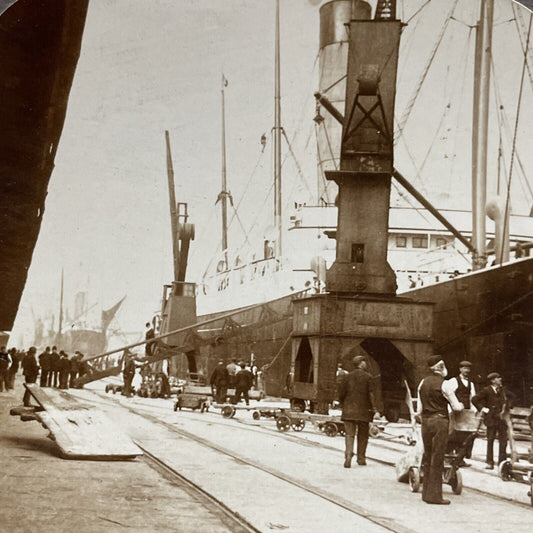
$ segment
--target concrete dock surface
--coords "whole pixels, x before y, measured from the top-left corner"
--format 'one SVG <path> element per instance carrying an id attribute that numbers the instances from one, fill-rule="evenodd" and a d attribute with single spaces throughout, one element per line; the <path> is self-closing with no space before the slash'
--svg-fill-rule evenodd
<path id="1" fill-rule="evenodd" d="M 527 485 L 499 480 L 496 471 L 486 472 L 482 461 L 486 444 L 484 440 L 476 440 L 471 468 L 461 470 L 465 487 L 461 495 L 454 495 L 448 485 L 443 486 L 444 497 L 451 500 L 451 506 L 432 506 L 421 502 L 421 493 L 412 493 L 408 484 L 397 482 L 393 464 L 408 447 L 388 433 L 369 442 L 367 467 L 342 468 L 344 439 L 327 437 L 308 424 L 302 432 L 278 433 L 273 419 L 254 420 L 249 412 L 239 410 L 234 418 L 223 418 L 217 408 L 203 414 L 187 410 L 173 412 L 174 400 L 131 398 L 104 393 L 104 383 L 97 383 L 86 390 L 73 390 L 69 393 L 101 410 L 141 447 L 240 516 L 257 531 L 320 532 L 387 531 L 410 532 L 442 532 L 511 531 L 524 530 L 533 517 Z M 9 501 L 0 523 L 0 531 L 141 531 L 214 532 L 239 530 L 219 512 L 188 489 L 162 476 L 142 459 L 124 462 L 68 461 L 58 457 L 55 445 L 47 436 L 47 431 L 35 422 L 24 423 L 8 414 L 10 407 L 21 404 L 22 388 L 19 384 L 15 393 L 0 393 L 1 417 L 0 445 L 2 449 L 3 492 Z"/>

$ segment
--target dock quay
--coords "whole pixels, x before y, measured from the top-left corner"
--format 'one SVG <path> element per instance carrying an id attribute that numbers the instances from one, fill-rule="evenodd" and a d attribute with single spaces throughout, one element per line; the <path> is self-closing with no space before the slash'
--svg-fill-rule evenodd
<path id="1" fill-rule="evenodd" d="M 10 408 L 20 404 L 22 385 L 10 392 L 0 393 L 3 490 L 6 500 L 0 531 L 22 532 L 46 529 L 51 532 L 138 531 L 216 532 L 231 531 L 369 531 L 424 532 L 428 531 L 465 532 L 498 530 L 503 532 L 521 530 L 531 517 L 530 499 L 523 484 L 501 481 L 496 471 L 483 470 L 485 440 L 477 439 L 474 448 L 471 468 L 462 469 L 464 489 L 461 495 L 455 495 L 446 484 L 442 490 L 452 501 L 451 506 L 436 508 L 422 502 L 420 494 L 412 493 L 408 484 L 396 481 L 394 464 L 408 446 L 404 437 L 406 424 L 389 424 L 378 437 L 369 439 L 367 467 L 342 468 L 344 442 L 342 437 L 329 437 L 308 424 L 300 431 L 279 432 L 274 419 L 254 419 L 251 411 L 237 410 L 233 418 L 224 418 L 218 409 L 211 408 L 206 412 L 173 409 L 174 399 L 130 398 L 105 392 L 105 382 L 98 382 L 85 389 L 68 391 L 69 395 L 103 413 L 144 452 L 142 456 L 129 461 L 92 461 L 66 460 L 59 457 L 56 444 L 47 437 L 47 431 L 34 422 L 24 424 L 9 414 Z M 257 403 L 258 408 L 269 403 L 267 399 Z"/>

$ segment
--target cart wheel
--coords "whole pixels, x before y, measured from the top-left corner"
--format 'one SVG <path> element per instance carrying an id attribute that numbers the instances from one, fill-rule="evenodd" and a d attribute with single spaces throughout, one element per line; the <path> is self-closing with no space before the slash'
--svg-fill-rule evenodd
<path id="1" fill-rule="evenodd" d="M 420 473 L 419 469 L 416 467 L 411 467 L 408 474 L 409 478 L 409 483 L 411 491 L 415 493 L 419 491 L 421 482 Z"/>
<path id="2" fill-rule="evenodd" d="M 105 390 L 106 393 L 108 393 L 110 389 L 110 386 L 108 385 L 106 385 Z"/>
<path id="3" fill-rule="evenodd" d="M 233 407 L 229 405 L 222 406 L 221 413 L 224 418 L 229 418 L 233 416 L 235 411 Z"/>
<path id="4" fill-rule="evenodd" d="M 233 407 L 231 407 L 231 411 L 232 409 L 230 417 L 232 418 L 234 417 L 236 413 L 236 409 Z"/>
<path id="5" fill-rule="evenodd" d="M 174 411 L 176 412 L 178 410 L 179 406 L 179 401 L 176 401 L 174 404 Z"/>
<path id="6" fill-rule="evenodd" d="M 336 424 L 332 422 L 327 422 L 324 426 L 324 432 L 327 436 L 331 437 L 335 437 L 336 436 L 338 432 L 338 428 Z"/>
<path id="7" fill-rule="evenodd" d="M 505 481 L 512 481 L 513 479 L 511 462 L 508 459 L 501 462 L 498 468 L 499 475 L 502 480 Z"/>
<path id="8" fill-rule="evenodd" d="M 280 415 L 276 420 L 276 425 L 278 430 L 282 432 L 284 432 L 288 431 L 291 426 L 291 421 L 289 417 L 285 415 Z"/>
<path id="9" fill-rule="evenodd" d="M 453 493 L 458 495 L 461 494 L 463 486 L 462 479 L 462 475 L 460 471 L 461 470 L 455 470 L 450 479 L 450 485 L 452 489 Z"/>
<path id="10" fill-rule="evenodd" d="M 299 432 L 303 430 L 305 426 L 305 420 L 303 419 L 297 419 L 292 422 L 291 426 L 294 431 Z"/>
<path id="11" fill-rule="evenodd" d="M 372 424 L 371 423 L 369 430 L 369 434 L 370 436 L 375 438 L 379 436 L 380 432 L 379 428 L 376 425 Z"/>
<path id="12" fill-rule="evenodd" d="M 259 420 L 261 417 L 261 415 L 259 411 L 253 411 L 252 416 L 254 420 Z"/>

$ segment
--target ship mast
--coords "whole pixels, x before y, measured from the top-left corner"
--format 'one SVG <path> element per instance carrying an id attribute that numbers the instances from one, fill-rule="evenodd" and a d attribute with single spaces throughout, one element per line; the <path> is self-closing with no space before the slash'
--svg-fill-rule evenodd
<path id="1" fill-rule="evenodd" d="M 64 286 L 64 271 L 62 267 L 61 274 L 60 299 L 59 320 L 58 328 L 58 332 L 56 336 L 56 344 L 60 343 L 62 337 L 63 315 L 63 308 Z"/>
<path id="2" fill-rule="evenodd" d="M 276 16 L 275 39 L 275 110 L 274 139 L 274 220 L 276 231 L 276 242 L 275 255 L 280 258 L 282 255 L 282 215 L 281 182 L 281 106 L 280 75 L 280 25 L 279 0 L 276 0 Z"/>
<path id="3" fill-rule="evenodd" d="M 227 202 L 228 193 L 227 188 L 226 159 L 225 111 L 225 88 L 227 85 L 227 81 L 223 74 L 222 76 L 221 100 L 222 106 L 221 105 L 222 113 L 222 158 L 222 189 L 218 199 L 221 201 L 222 221 L 222 248 L 224 255 L 225 270 L 228 268 L 228 260 L 227 256 L 228 242 Z"/>
<path id="4" fill-rule="evenodd" d="M 489 101 L 490 95 L 490 76 L 493 20 L 494 12 L 494 0 L 481 0 L 480 19 L 476 29 L 476 41 L 474 79 L 474 87 L 472 141 L 472 243 L 475 250 L 473 254 L 473 269 L 477 270 L 485 267 L 487 261 L 486 252 L 486 220 L 485 215 L 486 193 L 487 157 L 488 127 Z"/>

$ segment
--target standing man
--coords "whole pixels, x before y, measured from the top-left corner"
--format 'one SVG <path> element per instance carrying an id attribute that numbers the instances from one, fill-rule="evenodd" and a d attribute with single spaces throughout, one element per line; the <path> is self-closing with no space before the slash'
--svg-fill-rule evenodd
<path id="1" fill-rule="evenodd" d="M 24 357 L 22 361 L 23 374 L 25 377 L 25 383 L 31 384 L 36 382 L 39 370 L 35 354 L 36 354 L 36 348 L 32 346 Z M 23 401 L 24 406 L 31 407 L 31 396 L 30 391 L 26 389 L 24 394 Z"/>
<path id="2" fill-rule="evenodd" d="M 6 391 L 8 388 L 8 369 L 11 364 L 11 359 L 10 355 L 6 352 L 5 345 L 0 348 L 0 392 L 4 392 L 4 384 Z"/>
<path id="3" fill-rule="evenodd" d="M 422 437 L 424 448 L 422 463 L 422 469 L 424 477 L 422 499 L 428 504 L 450 504 L 449 500 L 443 499 L 442 492 L 442 476 L 444 465 L 444 456 L 447 444 L 449 427 L 448 412 L 448 402 L 454 411 L 461 411 L 463 406 L 457 399 L 454 393 L 447 388 L 444 380 L 448 373 L 444 362 L 439 355 L 434 355 L 426 360 L 432 374 L 422 380 L 418 389 L 417 415 L 421 416 L 422 428 Z"/>
<path id="4" fill-rule="evenodd" d="M 71 365 L 67 354 L 63 350 L 62 349 L 60 353 L 61 357 L 59 363 L 59 389 L 68 389 L 69 381 L 69 377 Z"/>
<path id="5" fill-rule="evenodd" d="M 449 390 L 454 393 L 458 401 L 463 404 L 465 410 L 458 412 L 452 411 L 451 426 L 454 432 L 450 435 L 447 450 L 449 452 L 455 452 L 457 455 L 457 466 L 462 467 L 467 467 L 472 466 L 464 461 L 464 457 L 470 458 L 475 437 L 478 427 L 476 419 L 476 411 L 472 403 L 472 398 L 476 395 L 475 387 L 470 378 L 472 363 L 466 360 L 459 362 L 459 376 L 449 379 L 446 385 Z M 471 437 L 467 446 L 463 446 L 469 436 Z"/>
<path id="6" fill-rule="evenodd" d="M 226 401 L 228 386 L 229 388 L 230 378 L 229 373 L 227 369 L 224 365 L 224 361 L 220 359 L 217 365 L 211 376 L 210 383 L 214 397 L 215 397 L 215 402 L 220 404 Z"/>
<path id="7" fill-rule="evenodd" d="M 49 386 L 57 388 L 59 385 L 59 381 L 60 361 L 61 357 L 57 350 L 57 346 L 53 346 L 52 351 L 50 358 L 51 361 L 50 366 L 50 371 Z"/>
<path id="8" fill-rule="evenodd" d="M 345 458 L 344 467 L 350 469 L 353 452 L 356 429 L 357 427 L 357 465 L 366 465 L 366 451 L 369 433 L 369 423 L 373 418 L 375 410 L 375 385 L 372 376 L 366 371 L 367 364 L 364 356 L 356 356 L 353 360 L 355 370 L 345 375 L 339 386 L 339 399 L 342 405 L 342 418 L 345 428 Z"/>
<path id="9" fill-rule="evenodd" d="M 132 383 L 135 373 L 135 363 L 133 359 L 133 354 L 130 352 L 125 350 L 124 354 L 125 358 L 123 372 L 123 378 L 124 384 L 122 392 L 122 395 L 129 397 L 133 394 L 131 389 Z"/>
<path id="10" fill-rule="evenodd" d="M 494 440 L 498 435 L 499 445 L 499 451 L 498 464 L 506 460 L 507 456 L 506 452 L 507 442 L 507 424 L 504 417 L 508 413 L 509 409 L 510 393 L 504 389 L 501 375 L 496 372 L 492 372 L 486 377 L 490 384 L 482 389 L 472 400 L 472 402 L 476 408 L 485 414 L 484 421 L 487 428 L 487 436 L 486 469 L 492 470 L 494 466 L 493 454 Z"/>
<path id="11" fill-rule="evenodd" d="M 241 395 L 243 396 L 247 406 L 249 405 L 249 398 L 248 393 L 253 383 L 253 377 L 251 371 L 247 369 L 244 362 L 240 362 L 240 371 L 236 374 L 235 379 L 235 389 L 234 403 L 236 404 L 240 401 Z"/>
<path id="12" fill-rule="evenodd" d="M 19 355 L 16 348 L 12 348 L 9 353 L 11 358 L 11 364 L 8 370 L 7 379 L 7 383 L 8 389 L 14 389 L 15 377 L 20 365 L 20 360 Z"/>
<path id="13" fill-rule="evenodd" d="M 52 365 L 50 347 L 46 346 L 45 351 L 39 355 L 39 363 L 41 368 L 40 385 L 42 387 L 46 387 L 50 385 L 51 363 Z"/>
<path id="14" fill-rule="evenodd" d="M 145 324 L 147 330 L 145 333 L 145 340 L 147 341 L 145 345 L 145 355 L 148 356 L 152 356 L 153 354 L 154 345 L 152 340 L 155 336 L 155 332 L 153 327 L 149 322 Z"/>
<path id="15" fill-rule="evenodd" d="M 235 378 L 240 369 L 240 365 L 237 365 L 237 360 L 233 357 L 231 361 L 227 366 L 226 364 L 226 368 L 229 374 L 229 385 L 232 387 L 236 386 L 235 385 Z"/>

